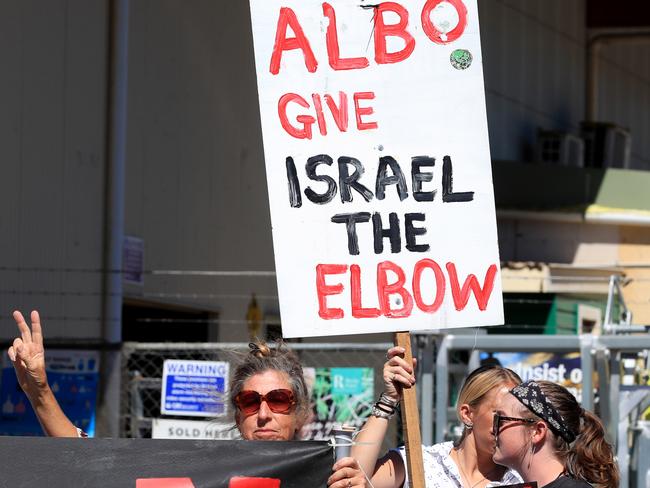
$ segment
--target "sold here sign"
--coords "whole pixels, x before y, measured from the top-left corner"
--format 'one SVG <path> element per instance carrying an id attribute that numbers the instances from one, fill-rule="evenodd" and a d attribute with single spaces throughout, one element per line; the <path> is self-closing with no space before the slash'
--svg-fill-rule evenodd
<path id="1" fill-rule="evenodd" d="M 250 0 L 258 85 L 283 332 L 285 338 L 502 324 L 503 314 L 495 213 L 485 107 L 477 5 L 475 0 L 412 0 L 380 3 L 357 0 Z"/>

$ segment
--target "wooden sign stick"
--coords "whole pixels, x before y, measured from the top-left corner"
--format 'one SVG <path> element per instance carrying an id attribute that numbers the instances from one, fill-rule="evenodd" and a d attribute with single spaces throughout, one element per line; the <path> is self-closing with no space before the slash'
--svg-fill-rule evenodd
<path id="1" fill-rule="evenodd" d="M 425 483 L 419 417 L 415 384 L 412 388 L 403 390 L 403 394 L 401 402 L 401 413 L 404 432 L 405 449 L 407 462 L 408 475 L 411 488 L 425 488 Z M 394 338 L 394 344 L 405 349 L 405 353 L 404 358 L 408 364 L 412 364 L 412 356 L 410 332 L 396 332 Z"/>

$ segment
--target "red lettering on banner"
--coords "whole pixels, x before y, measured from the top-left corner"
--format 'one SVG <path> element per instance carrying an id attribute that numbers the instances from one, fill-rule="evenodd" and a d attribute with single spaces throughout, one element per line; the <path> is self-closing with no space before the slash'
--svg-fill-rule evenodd
<path id="1" fill-rule="evenodd" d="M 339 308 L 328 308 L 326 300 L 329 295 L 341 294 L 344 288 L 341 283 L 334 285 L 327 285 L 325 282 L 326 275 L 333 274 L 343 274 L 348 270 L 348 265 L 326 264 L 320 264 L 316 266 L 316 285 L 318 297 L 319 309 L 319 316 L 325 320 L 343 318 L 344 314 L 343 310 Z"/>
<path id="2" fill-rule="evenodd" d="M 414 299 L 418 308 L 424 312 L 429 313 L 435 313 L 439 308 L 443 302 L 445 290 L 445 278 L 441 268 L 436 262 L 430 259 L 424 259 L 417 262 L 414 269 L 412 282 Z M 422 272 L 426 269 L 430 269 L 434 272 L 436 284 L 436 293 L 434 301 L 431 305 L 427 305 L 422 298 L 421 287 L 421 278 Z"/>
<path id="3" fill-rule="evenodd" d="M 395 318 L 408 317 L 412 311 L 413 305 L 413 299 L 404 286 L 406 280 L 404 272 L 401 267 L 389 261 L 378 263 L 377 270 L 377 287 L 380 306 L 383 315 L 390 318 Z M 390 296 L 396 294 L 401 295 L 404 305 L 400 308 L 392 309 L 390 303 Z M 397 275 L 397 281 L 388 285 L 388 274 L 389 270 Z"/>
<path id="4" fill-rule="evenodd" d="M 362 308 L 361 290 L 360 267 L 357 265 L 351 265 L 350 268 L 351 292 L 351 300 L 352 316 L 356 318 L 375 318 L 379 316 L 381 312 L 378 308 Z"/>
<path id="5" fill-rule="evenodd" d="M 330 4 L 324 2 L 322 5 L 324 15 L 328 18 L 329 22 L 326 34 L 326 41 L 329 63 L 334 70 L 340 70 L 361 69 L 369 66 L 368 58 L 362 57 L 350 58 L 344 59 L 340 58 L 340 50 L 339 46 L 335 12 Z"/>
<path id="6" fill-rule="evenodd" d="M 241 477 L 235 477 L 230 479 L 229 488 L 281 488 L 281 480 L 273 478 L 263 478 Z"/>
<path id="7" fill-rule="evenodd" d="M 475 275 L 469 274 L 464 283 L 461 290 L 459 283 L 455 265 L 452 263 L 447 263 L 446 267 L 449 274 L 450 284 L 453 298 L 456 309 L 460 311 L 464 309 L 469 299 L 469 293 L 470 287 L 475 296 L 478 306 L 481 311 L 485 310 L 494 285 L 494 280 L 497 270 L 496 265 L 492 264 L 487 270 L 484 282 L 483 288 L 481 288 Z"/>
<path id="8" fill-rule="evenodd" d="M 311 139 L 312 135 L 311 127 L 315 121 L 314 117 L 307 115 L 297 115 L 296 120 L 302 124 L 302 128 L 296 128 L 290 123 L 287 117 L 286 108 L 291 101 L 303 107 L 309 108 L 309 104 L 301 96 L 294 93 L 287 93 L 281 97 L 278 103 L 278 113 L 280 120 L 282 126 L 289 135 L 299 139 Z"/>
<path id="9" fill-rule="evenodd" d="M 412 275 L 412 295 L 406 286 L 407 280 L 404 270 L 398 265 L 390 261 L 378 262 L 376 273 L 377 293 L 379 308 L 363 307 L 362 302 L 361 267 L 355 264 L 349 266 L 350 275 L 350 307 L 352 317 L 361 319 L 382 316 L 390 318 L 403 318 L 411 316 L 414 305 L 422 312 L 432 314 L 439 310 L 444 300 L 446 289 L 446 276 L 438 263 L 430 259 L 422 259 L 415 263 Z M 494 263 L 488 267 L 482 288 L 474 274 L 469 274 L 461 287 L 459 282 L 455 264 L 447 263 L 446 267 L 455 309 L 461 311 L 466 308 L 471 294 L 474 294 L 479 310 L 486 310 L 494 286 L 494 282 L 498 268 Z M 348 270 L 348 266 L 341 264 L 317 264 L 316 269 L 316 289 L 319 307 L 319 316 L 327 320 L 344 318 L 345 314 L 342 308 L 329 308 L 326 301 L 327 296 L 343 294 L 345 288 L 341 282 L 333 285 L 325 285 L 325 276 L 335 274 L 345 274 Z M 422 275 L 427 269 L 432 271 L 436 289 L 422 289 Z M 392 308 L 390 297 L 398 294 L 402 301 L 397 308 Z M 389 282 L 389 274 L 393 274 L 396 278 Z M 428 302 L 433 295 L 433 303 Z"/>
<path id="10" fill-rule="evenodd" d="M 355 110 L 357 126 L 358 130 L 365 130 L 376 129 L 378 126 L 377 122 L 363 122 L 361 118 L 362 115 L 370 115 L 374 113 L 373 107 L 359 107 L 359 100 L 371 100 L 375 98 L 375 94 L 372 92 L 358 92 L 353 95 Z"/>
<path id="11" fill-rule="evenodd" d="M 303 113 L 294 117 L 298 124 L 294 125 L 289 119 L 287 112 L 289 104 L 293 103 L 310 110 L 311 106 L 303 97 L 295 93 L 286 93 L 278 100 L 278 115 L 283 129 L 291 136 L 298 139 L 312 139 L 312 125 L 317 122 L 321 135 L 326 136 L 328 131 L 324 113 L 322 100 L 320 94 L 312 94 L 315 116 Z M 338 106 L 331 95 L 324 94 L 326 104 L 339 131 L 347 132 L 349 124 L 348 119 L 348 95 L 340 90 Z M 378 128 L 377 122 L 364 122 L 361 117 L 374 114 L 373 107 L 360 107 L 360 100 L 374 100 L 375 96 L 374 92 L 357 92 L 353 94 L 355 115 L 358 130 L 369 130 Z"/>
<path id="12" fill-rule="evenodd" d="M 136 479 L 136 488 L 195 488 L 195 486 L 190 478 L 149 478 L 145 479 Z"/>
<path id="13" fill-rule="evenodd" d="M 346 132 L 348 128 L 348 116 L 347 95 L 343 92 L 339 92 L 339 106 L 337 106 L 331 95 L 325 93 L 324 97 L 327 105 L 337 126 L 341 132 Z M 324 136 L 327 135 L 327 129 L 323 111 L 321 98 L 319 94 L 313 94 L 312 96 L 320 133 Z"/>
<path id="14" fill-rule="evenodd" d="M 397 63 L 408 58 L 415 49 L 416 40 L 408 30 L 409 11 L 398 2 L 381 2 L 375 8 L 374 17 L 374 36 L 375 60 L 377 64 L 388 64 Z M 467 25 L 467 8 L 462 0 L 427 0 L 423 7 L 420 20 L 423 31 L 430 40 L 437 44 L 449 44 L 463 35 Z M 308 72 L 313 73 L 317 70 L 318 63 L 308 40 L 293 10 L 284 6 L 280 11 L 276 29 L 275 44 L 272 52 L 269 71 L 274 75 L 279 74 L 281 60 L 284 51 L 301 49 Z M 341 59 L 335 8 L 325 1 L 322 5 L 324 16 L 329 20 L 325 36 L 329 64 L 331 68 L 338 71 L 342 70 L 363 69 L 369 66 L 368 58 L 361 56 Z M 450 31 L 446 33 L 439 31 L 434 25 L 431 19 L 431 14 L 442 1 L 451 4 L 457 12 L 459 20 L 457 25 Z M 401 50 L 389 53 L 387 47 L 387 37 L 397 37 L 402 39 L 405 45 Z M 396 24 L 385 24 L 383 15 L 386 12 L 393 12 L 400 18 Z M 293 30 L 295 37 L 287 37 L 288 26 Z"/>
<path id="15" fill-rule="evenodd" d="M 339 93 L 339 106 L 337 107 L 333 99 L 329 94 L 325 94 L 325 99 L 335 122 L 341 132 L 346 132 L 348 127 L 348 112 L 347 95 L 341 91 Z"/>
<path id="16" fill-rule="evenodd" d="M 312 100 L 313 100 L 317 118 L 319 130 L 322 136 L 327 135 L 327 130 L 322 109 L 322 104 L 321 100 L 320 95 L 316 94 L 312 94 Z"/>
<path id="17" fill-rule="evenodd" d="M 279 72 L 281 59 L 284 51 L 299 49 L 302 50 L 307 70 L 312 73 L 316 71 L 318 64 L 310 45 L 293 10 L 287 7 L 282 7 L 280 11 L 277 27 L 275 41 L 270 64 L 270 72 L 276 76 Z M 287 38 L 287 30 L 288 25 L 293 30 L 295 37 Z"/>
<path id="18" fill-rule="evenodd" d="M 467 9 L 462 0 L 428 0 L 423 9 L 421 15 L 421 21 L 423 29 L 429 39 L 438 44 L 447 44 L 452 42 L 459 38 L 463 33 L 466 27 L 467 21 Z M 430 15 L 434 8 L 444 1 L 450 3 L 457 11 L 459 17 L 459 21 L 456 27 L 449 32 L 445 34 L 436 29 L 431 20 Z"/>
<path id="19" fill-rule="evenodd" d="M 395 2 L 382 2 L 375 8 L 374 23 L 375 60 L 379 64 L 387 64 L 400 62 L 408 58 L 415 48 L 415 40 L 411 34 L 406 30 L 409 15 L 407 9 Z M 405 43 L 405 47 L 400 51 L 392 53 L 387 52 L 386 37 L 399 37 L 403 39 Z M 398 23 L 389 25 L 385 24 L 383 18 L 383 12 L 390 11 L 396 13 L 400 19 Z"/>

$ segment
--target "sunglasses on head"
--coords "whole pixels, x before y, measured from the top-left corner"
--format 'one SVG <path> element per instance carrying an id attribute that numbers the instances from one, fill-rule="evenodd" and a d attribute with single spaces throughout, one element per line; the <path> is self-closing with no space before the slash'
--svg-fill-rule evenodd
<path id="1" fill-rule="evenodd" d="M 493 425 L 492 429 L 495 436 L 498 436 L 501 422 L 508 421 L 518 421 L 528 423 L 533 423 L 537 420 L 530 418 L 521 418 L 505 416 L 499 414 L 495 412 L 493 415 Z"/>
<path id="2" fill-rule="evenodd" d="M 244 415 L 251 415 L 259 411 L 262 402 L 266 402 L 270 410 L 274 413 L 278 413 L 285 414 L 291 411 L 296 402 L 292 391 L 287 389 L 276 389 L 270 391 L 263 395 L 256 391 L 250 390 L 244 390 L 237 394 L 234 400 L 236 406 Z"/>

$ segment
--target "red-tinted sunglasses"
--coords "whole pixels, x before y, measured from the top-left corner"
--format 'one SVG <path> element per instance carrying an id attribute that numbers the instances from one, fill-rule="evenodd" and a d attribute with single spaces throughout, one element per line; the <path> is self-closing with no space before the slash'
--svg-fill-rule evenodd
<path id="1" fill-rule="evenodd" d="M 276 389 L 270 391 L 263 395 L 256 391 L 250 390 L 244 390 L 237 394 L 234 401 L 239 410 L 245 415 L 251 415 L 259 411 L 262 402 L 266 402 L 270 410 L 275 413 L 285 414 L 291 411 L 296 402 L 292 391 L 287 389 Z"/>

